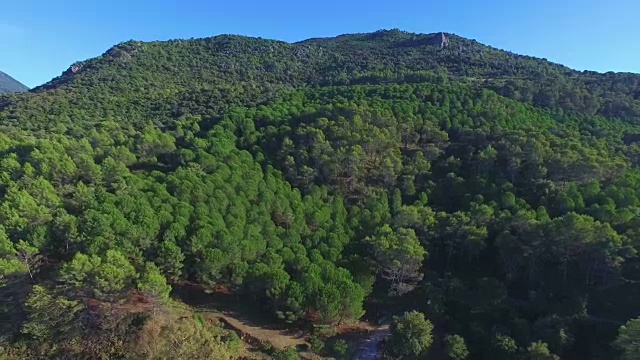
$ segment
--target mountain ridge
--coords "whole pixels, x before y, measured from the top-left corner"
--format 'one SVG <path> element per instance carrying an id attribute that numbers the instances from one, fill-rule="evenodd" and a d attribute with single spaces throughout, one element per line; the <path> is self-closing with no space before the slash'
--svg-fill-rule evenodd
<path id="1" fill-rule="evenodd" d="M 283 89 L 299 86 L 325 86 L 332 85 L 419 82 L 428 78 L 447 77 L 486 88 L 508 97 L 544 108 L 561 107 L 564 111 L 620 117 L 633 122 L 640 121 L 640 74 L 582 72 L 541 59 L 500 50 L 447 32 L 448 44 L 442 47 L 433 42 L 441 33 L 419 34 L 395 30 L 380 30 L 372 33 L 345 34 L 330 38 L 315 38 L 293 43 L 238 35 L 220 35 L 198 39 L 143 42 L 131 40 L 112 46 L 100 56 L 75 63 L 59 76 L 32 90 L 37 93 L 69 86 L 98 89 L 101 97 L 112 97 L 135 88 L 145 97 L 167 96 L 167 84 L 176 93 L 241 84 L 255 89 L 257 98 L 264 99 L 272 98 Z M 10 107 L 11 102 L 4 102 L 0 109 Z M 154 79 L 161 72 L 164 78 Z"/>
<path id="2" fill-rule="evenodd" d="M 467 38 L 449 32 L 416 33 L 395 29 L 381 29 L 373 32 L 357 33 L 347 33 L 329 37 L 314 37 L 298 41 L 289 42 L 277 39 L 270 39 L 229 33 L 200 38 L 145 41 L 133 40 L 124 41 L 109 48 L 101 55 L 87 59 L 77 61 L 73 64 L 59 76 L 33 89 L 51 88 L 52 83 L 70 74 L 74 74 L 78 71 L 82 71 L 82 65 L 100 60 L 132 44 L 155 44 L 159 45 L 177 42 L 202 41 L 219 41 L 229 39 L 240 39 L 252 41 L 261 41 L 291 45 L 304 45 L 331 46 L 345 40 L 352 41 L 361 37 L 370 37 L 394 35 L 402 35 L 414 40 L 431 40 L 440 34 L 444 34 L 450 39 L 454 41 L 453 47 L 457 41 L 466 46 L 478 46 L 482 50 L 496 51 L 517 58 L 542 62 L 552 66 L 561 68 L 574 74 L 603 75 L 625 75 L 640 76 L 638 73 L 609 71 L 603 72 L 588 70 L 576 70 L 560 63 L 550 61 L 545 58 L 524 54 L 520 54 L 507 50 L 484 44 L 475 39 Z M 417 47 L 421 44 L 415 44 L 408 47 Z M 77 71 L 71 70 L 79 66 Z M 427 42 L 421 45 L 429 45 Z"/>
<path id="3" fill-rule="evenodd" d="M 70 73 L 77 73 L 72 70 L 75 66 L 100 60 L 135 44 L 141 45 L 148 44 L 159 45 L 177 42 L 196 42 L 200 41 L 211 42 L 216 42 L 228 40 L 241 40 L 265 42 L 277 44 L 284 44 L 296 46 L 304 46 L 315 45 L 323 47 L 334 45 L 343 41 L 349 41 L 358 40 L 358 38 L 371 38 L 398 35 L 405 36 L 405 40 L 419 40 L 414 44 L 404 44 L 408 47 L 417 47 L 425 45 L 433 45 L 427 41 L 432 40 L 440 34 L 444 34 L 455 42 L 462 42 L 462 44 L 467 46 L 471 45 L 478 46 L 483 50 L 488 50 L 500 52 L 517 58 L 530 59 L 547 63 L 551 65 L 560 67 L 573 72 L 580 73 L 581 71 L 573 69 L 559 63 L 552 62 L 544 58 L 523 54 L 519 54 L 503 49 L 484 44 L 474 39 L 467 38 L 451 33 L 444 32 L 426 33 L 414 33 L 397 29 L 382 29 L 374 32 L 364 33 L 346 33 L 331 37 L 314 37 L 298 41 L 289 42 L 277 39 L 269 39 L 261 37 L 248 36 L 229 33 L 200 38 L 159 40 L 149 41 L 128 40 L 117 44 L 109 48 L 101 55 L 84 60 L 77 61 L 61 74 L 58 78 Z M 596 74 L 628 74 L 639 75 L 635 73 L 614 72 L 612 71 L 606 72 L 598 72 L 585 70 L 581 72 Z M 37 87 L 47 87 L 49 81 Z M 389 45 L 398 46 L 398 43 L 392 41 Z M 419 43 L 421 39 L 424 43 Z"/>

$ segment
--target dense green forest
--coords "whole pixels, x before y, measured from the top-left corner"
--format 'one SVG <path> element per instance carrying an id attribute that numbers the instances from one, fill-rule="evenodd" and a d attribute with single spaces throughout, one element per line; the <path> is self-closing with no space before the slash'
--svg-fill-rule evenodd
<path id="1" fill-rule="evenodd" d="M 385 356 L 390 359 L 637 359 L 640 346 L 640 146 L 640 74 L 579 72 L 543 60 L 502 51 L 450 34 L 417 34 L 392 30 L 289 43 L 236 36 L 148 43 L 131 41 L 115 46 L 99 58 L 77 63 L 53 81 L 29 92 L 0 96 L 0 358 L 173 359 L 236 359 L 243 345 L 234 333 L 176 310 L 176 289 L 189 284 L 209 292 L 222 287 L 244 301 L 258 304 L 274 323 L 299 329 L 393 316 Z M 293 352 L 274 352 L 274 358 L 298 358 Z M 331 355 L 319 345 L 313 350 Z"/>

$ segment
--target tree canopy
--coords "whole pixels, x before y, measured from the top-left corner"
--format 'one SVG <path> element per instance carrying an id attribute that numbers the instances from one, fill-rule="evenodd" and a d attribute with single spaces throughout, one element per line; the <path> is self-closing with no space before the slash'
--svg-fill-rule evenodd
<path id="1" fill-rule="evenodd" d="M 437 41 L 439 35 L 387 30 L 294 43 L 231 36 L 149 43 L 129 41 L 111 48 L 103 56 L 77 64 L 54 80 L 25 94 L 0 95 L 0 332 L 0 348 L 17 359 L 64 355 L 80 358 L 160 358 L 173 354 L 197 358 L 207 351 L 221 359 L 237 356 L 232 337 L 224 330 L 191 318 L 177 320 L 166 314 L 177 287 L 191 283 L 210 292 L 223 288 L 244 300 L 258 303 L 281 326 L 333 325 L 381 314 L 406 314 L 393 320 L 390 355 L 415 359 L 437 350 L 452 359 L 601 359 L 618 352 L 623 360 L 636 353 L 636 319 L 618 331 L 619 324 L 637 316 L 640 234 L 640 75 L 580 72 L 539 59 L 501 51 L 451 34 L 444 48 Z M 187 333 L 192 339 L 176 349 L 171 345 Z"/>

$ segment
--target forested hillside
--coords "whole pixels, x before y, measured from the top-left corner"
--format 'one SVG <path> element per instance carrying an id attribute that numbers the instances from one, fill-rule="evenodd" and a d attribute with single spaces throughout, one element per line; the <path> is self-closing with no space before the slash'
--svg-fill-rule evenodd
<path id="1" fill-rule="evenodd" d="M 502 51 L 450 34 L 415 34 L 392 30 L 294 43 L 232 36 L 147 43 L 131 41 L 113 47 L 100 57 L 74 64 L 58 78 L 27 93 L 2 95 L 0 106 L 0 355 L 10 359 L 59 358 L 161 359 L 166 358 L 236 359 L 243 345 L 231 332 L 176 310 L 176 289 L 189 284 L 209 293 L 221 289 L 263 309 L 275 322 L 297 330 L 408 313 L 394 319 L 385 356 L 398 359 L 635 359 L 640 341 L 640 257 L 640 75 L 631 74 L 579 72 L 543 60 Z M 321 348 L 314 337 L 313 351 L 343 357 L 348 352 Z M 275 359 L 297 355 L 274 352 Z"/>

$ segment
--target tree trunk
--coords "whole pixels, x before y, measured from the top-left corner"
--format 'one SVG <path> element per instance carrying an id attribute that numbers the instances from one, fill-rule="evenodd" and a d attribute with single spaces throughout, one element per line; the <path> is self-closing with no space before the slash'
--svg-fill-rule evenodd
<path id="1" fill-rule="evenodd" d="M 32 283 L 36 284 L 35 283 L 31 269 L 30 265 L 26 262 L 25 262 L 27 267 L 30 278 L 32 282 Z"/>

